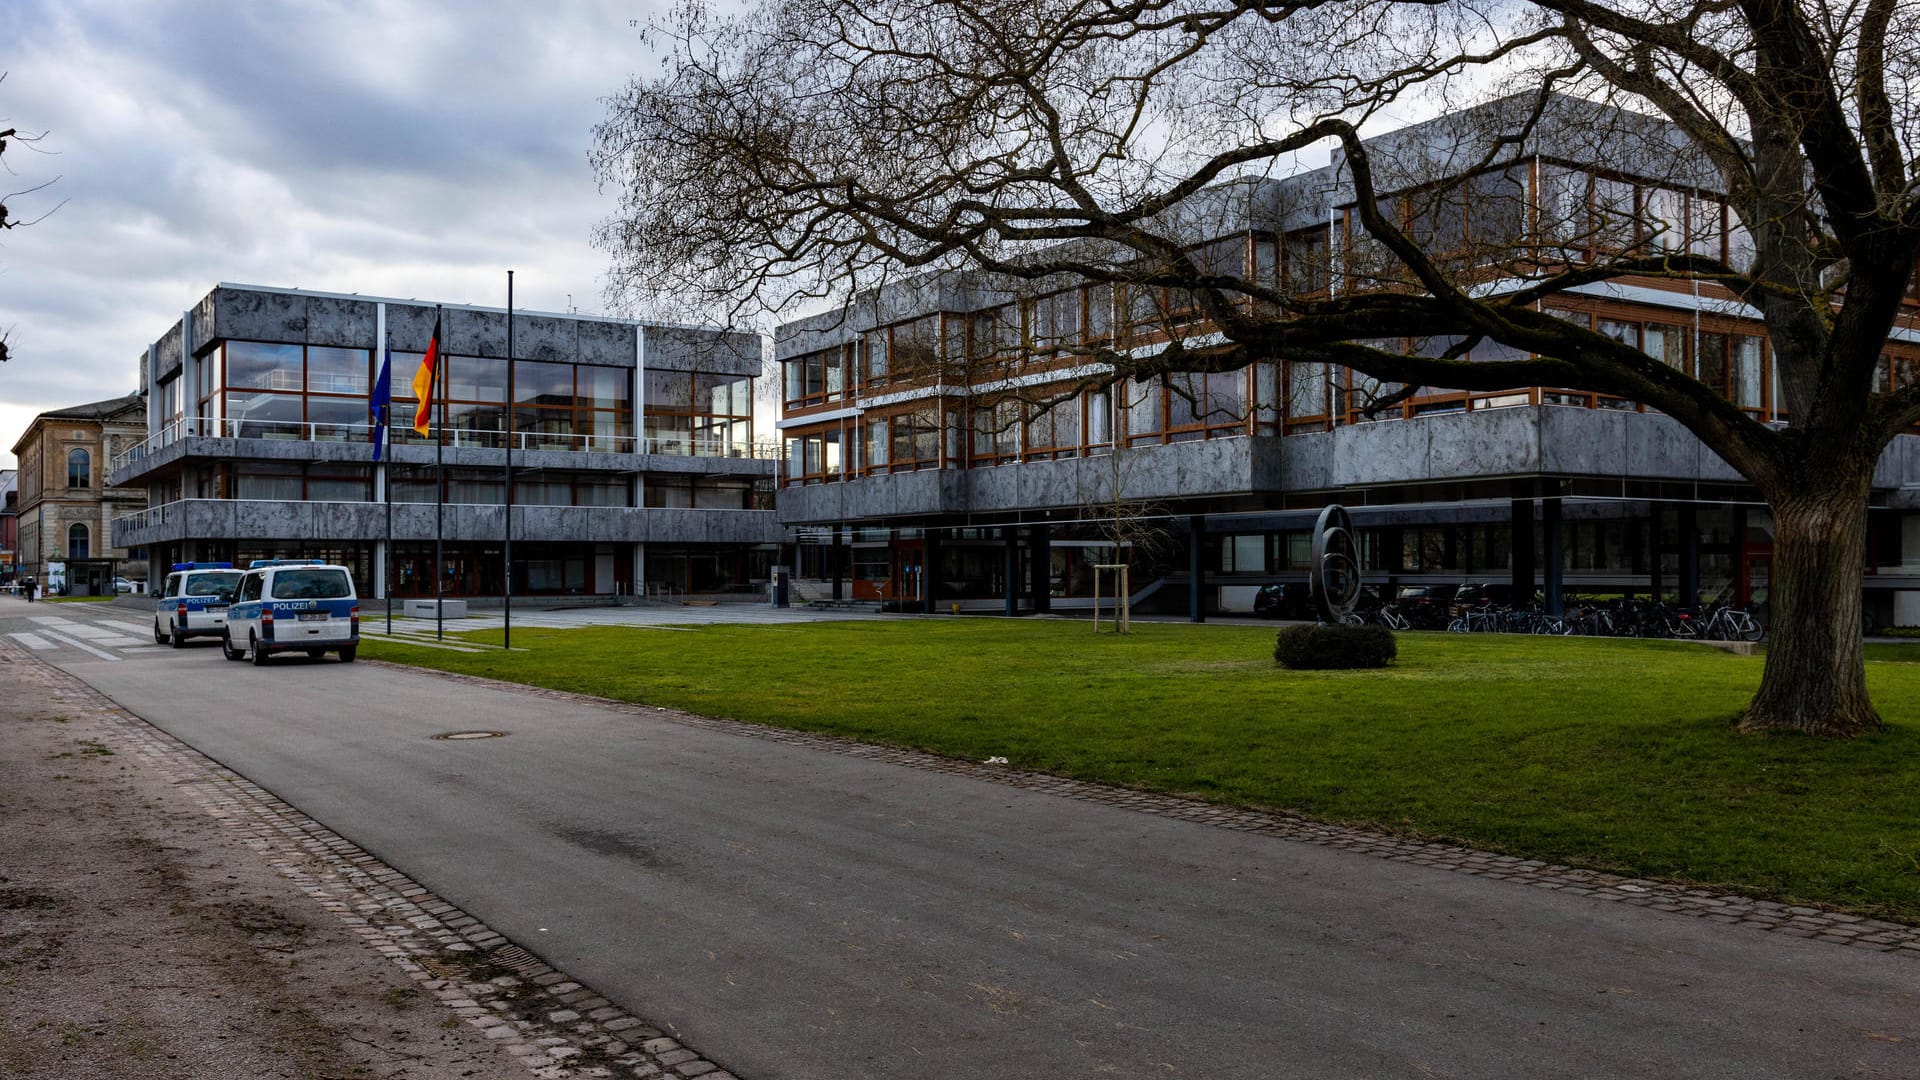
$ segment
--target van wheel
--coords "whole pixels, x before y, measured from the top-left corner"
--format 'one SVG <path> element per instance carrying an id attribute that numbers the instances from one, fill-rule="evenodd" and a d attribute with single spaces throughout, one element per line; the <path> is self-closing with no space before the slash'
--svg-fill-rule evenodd
<path id="1" fill-rule="evenodd" d="M 156 619 L 153 625 L 153 636 L 156 644 L 168 644 L 170 639 L 169 635 L 162 632 L 159 621 Z"/>
<path id="2" fill-rule="evenodd" d="M 245 654 L 235 648 L 233 644 L 230 632 L 223 632 L 221 643 L 223 655 L 228 661 L 239 661 L 243 659 Z"/>
<path id="3" fill-rule="evenodd" d="M 338 650 L 341 662 L 348 663 L 354 662 L 357 652 L 357 645 L 349 645 L 343 647 Z"/>
<path id="4" fill-rule="evenodd" d="M 178 630 L 171 634 L 171 644 L 173 648 L 180 649 L 186 647 L 186 638 L 184 634 Z"/>
<path id="5" fill-rule="evenodd" d="M 255 666 L 265 666 L 268 659 L 268 653 L 254 634 L 249 633 L 249 651 L 251 663 Z"/>

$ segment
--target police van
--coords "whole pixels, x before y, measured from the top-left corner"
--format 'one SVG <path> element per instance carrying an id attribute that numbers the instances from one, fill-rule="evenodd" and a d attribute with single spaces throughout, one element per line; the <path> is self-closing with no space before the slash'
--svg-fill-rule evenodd
<path id="1" fill-rule="evenodd" d="M 273 653 L 300 651 L 316 659 L 333 650 L 345 662 L 354 661 L 359 637 L 359 606 L 351 573 L 346 567 L 309 560 L 255 560 L 242 577 L 235 600 L 228 609 L 222 643 L 225 658 L 235 661 L 250 657 L 254 665 L 263 665 Z"/>
<path id="2" fill-rule="evenodd" d="M 155 603 L 153 622 L 154 642 L 182 648 L 190 637 L 223 637 L 227 609 L 245 573 L 228 562 L 185 562 L 174 564 Z"/>

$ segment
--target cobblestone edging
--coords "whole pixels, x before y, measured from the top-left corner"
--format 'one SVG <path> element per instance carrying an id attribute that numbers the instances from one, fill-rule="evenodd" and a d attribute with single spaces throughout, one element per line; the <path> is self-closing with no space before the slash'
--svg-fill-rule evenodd
<path id="1" fill-rule="evenodd" d="M 413 979 L 416 984 L 543 1078 L 612 1077 L 735 1079 L 731 1073 L 572 980 L 417 883 L 251 782 L 127 711 L 82 682 L 8 642 L 0 641 L 0 659 L 52 704 L 103 723 L 108 744 L 184 790 L 226 830 Z"/>
<path id="2" fill-rule="evenodd" d="M 422 668 L 408 668 L 447 680 L 624 710 L 675 723 L 924 770 L 965 776 L 1014 787 L 1227 829 L 1267 835 L 1618 903 L 1882 952 L 1903 952 L 1920 957 L 1920 927 L 1848 914 L 1497 854 L 1436 842 L 1404 839 L 1351 827 L 1322 823 L 1282 812 L 1224 807 L 1189 798 L 1144 792 L 937 756 L 926 752 L 876 746 L 837 737 L 711 717 L 592 696 Z"/>

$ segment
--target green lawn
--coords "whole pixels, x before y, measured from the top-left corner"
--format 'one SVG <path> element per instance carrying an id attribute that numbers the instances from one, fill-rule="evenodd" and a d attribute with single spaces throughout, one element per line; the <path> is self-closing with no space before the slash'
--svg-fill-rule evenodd
<path id="1" fill-rule="evenodd" d="M 1761 661 L 1691 644 L 1598 639 L 1401 633 L 1399 661 L 1384 672 L 1291 672 L 1273 664 L 1269 629 L 1137 623 L 1133 636 L 1094 635 L 1085 622 L 969 620 L 741 627 L 519 629 L 513 653 L 458 654 L 369 639 L 366 656 L 977 759 L 1001 754 L 1017 767 L 1243 805 L 1287 808 L 1311 816 L 1549 860 L 1698 883 L 1920 922 L 1920 645 L 1870 646 L 1868 680 L 1890 730 L 1852 742 L 1736 735 L 1731 722 L 1757 683 Z"/>

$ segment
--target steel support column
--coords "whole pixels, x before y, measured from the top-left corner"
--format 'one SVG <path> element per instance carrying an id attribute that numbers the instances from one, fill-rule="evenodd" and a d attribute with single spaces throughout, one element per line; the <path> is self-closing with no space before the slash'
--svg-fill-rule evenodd
<path id="1" fill-rule="evenodd" d="M 1533 501 L 1529 498 L 1517 498 L 1512 501 L 1511 522 L 1511 585 L 1515 601 L 1520 602 L 1533 594 L 1535 580 Z"/>
<path id="2" fill-rule="evenodd" d="M 1051 565 L 1050 548 L 1050 525 L 1038 524 L 1030 528 L 1031 588 L 1033 599 L 1033 608 L 1036 613 L 1050 612 L 1050 569 Z"/>
<path id="3" fill-rule="evenodd" d="M 1191 622 L 1198 623 L 1205 621 L 1205 518 L 1196 515 L 1189 519 L 1189 579 L 1190 583 L 1189 616 Z"/>
<path id="4" fill-rule="evenodd" d="M 1678 516 L 1679 566 L 1676 606 L 1691 608 L 1698 605 L 1700 585 L 1700 549 L 1696 505 L 1689 503 L 1680 505 Z"/>
<path id="5" fill-rule="evenodd" d="M 1548 614 L 1556 616 L 1563 614 L 1563 578 L 1565 561 L 1562 512 L 1562 500 L 1558 498 L 1542 499 L 1543 543 L 1544 550 L 1542 566 L 1545 606 Z M 1522 602 L 1516 597 L 1516 603 Z"/>
<path id="6" fill-rule="evenodd" d="M 1004 614 L 1010 617 L 1018 615 L 1019 579 L 1019 550 L 1017 529 L 1010 527 L 1003 530 L 1003 559 Z"/>

